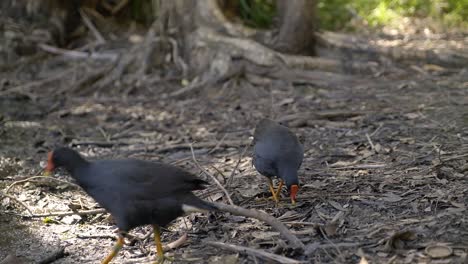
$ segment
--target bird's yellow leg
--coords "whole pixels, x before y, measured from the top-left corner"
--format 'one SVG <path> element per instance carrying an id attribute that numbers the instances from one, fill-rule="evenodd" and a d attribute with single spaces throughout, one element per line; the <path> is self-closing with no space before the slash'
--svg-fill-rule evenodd
<path id="1" fill-rule="evenodd" d="M 272 178 L 268 178 L 268 182 L 270 191 L 272 193 L 272 197 L 277 204 L 279 202 L 276 191 L 274 189 L 273 183 L 271 179 Z"/>
<path id="2" fill-rule="evenodd" d="M 158 258 L 156 263 L 159 264 L 165 263 L 164 262 L 165 260 L 172 261 L 170 262 L 174 261 L 172 258 L 166 257 L 165 258 L 161 240 L 161 234 L 160 229 L 158 225 L 153 225 L 153 229 L 155 242 L 157 251 Z"/>
<path id="3" fill-rule="evenodd" d="M 112 259 L 116 256 L 123 246 L 124 244 L 124 238 L 122 234 L 119 234 L 118 237 L 117 241 L 113 248 L 111 253 L 100 263 L 105 264 L 106 264 L 110 263 Z"/>
<path id="4" fill-rule="evenodd" d="M 282 179 L 281 178 L 276 194 L 276 196 L 279 200 L 279 198 L 278 198 L 284 183 Z"/>

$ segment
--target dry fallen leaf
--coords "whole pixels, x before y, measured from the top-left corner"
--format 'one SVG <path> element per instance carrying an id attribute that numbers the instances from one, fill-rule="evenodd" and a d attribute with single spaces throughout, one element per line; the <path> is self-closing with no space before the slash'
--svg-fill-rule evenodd
<path id="1" fill-rule="evenodd" d="M 402 200 L 403 198 L 393 193 L 390 192 L 383 195 L 385 196 L 381 198 L 383 201 L 390 202 L 397 202 Z"/>
<path id="2" fill-rule="evenodd" d="M 323 229 L 324 229 L 325 234 L 330 237 L 335 235 L 337 232 L 338 228 L 338 224 L 336 223 L 329 223 L 325 225 Z"/>
<path id="3" fill-rule="evenodd" d="M 269 240 L 280 235 L 279 234 L 278 232 L 265 232 L 255 231 L 250 234 L 255 238 L 263 240 Z"/>
<path id="4" fill-rule="evenodd" d="M 452 248 L 449 247 L 445 245 L 432 245 L 427 247 L 426 246 L 425 253 L 432 258 L 444 258 L 449 256 L 452 255 L 453 251 Z"/>
<path id="5" fill-rule="evenodd" d="M 347 210 L 343 208 L 339 203 L 332 200 L 329 200 L 328 203 L 333 207 L 338 210 L 342 211 L 346 211 Z"/>
<path id="6" fill-rule="evenodd" d="M 359 263 L 360 264 L 368 264 L 368 262 L 365 257 L 361 257 L 361 259 Z"/>

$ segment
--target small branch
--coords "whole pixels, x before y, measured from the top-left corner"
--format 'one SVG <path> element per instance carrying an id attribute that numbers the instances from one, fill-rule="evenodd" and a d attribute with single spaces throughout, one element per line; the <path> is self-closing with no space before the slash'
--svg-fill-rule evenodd
<path id="1" fill-rule="evenodd" d="M 112 141 L 72 141 L 71 144 L 73 146 L 94 146 L 104 148 L 110 148 L 114 146 L 121 145 L 128 145 L 128 142 Z"/>
<path id="2" fill-rule="evenodd" d="M 115 239 L 116 236 L 113 234 L 101 234 L 85 235 L 79 234 L 75 237 L 82 239 L 98 239 L 96 238 L 105 239 Z"/>
<path id="3" fill-rule="evenodd" d="M 61 71 L 57 74 L 47 78 L 39 80 L 35 80 L 30 82 L 13 87 L 3 91 L 0 91 L 0 96 L 3 96 L 12 93 L 24 93 L 28 92 L 31 88 L 42 86 L 48 83 L 61 80 L 63 78 L 70 75 L 70 73 L 74 71 L 74 68 L 72 68 Z"/>
<path id="4" fill-rule="evenodd" d="M 82 51 L 70 50 L 60 48 L 40 43 L 42 44 L 38 44 L 38 47 L 47 52 L 54 54 L 61 55 L 72 58 L 79 59 L 88 59 L 105 60 L 116 61 L 119 56 L 118 54 L 112 53 L 106 53 L 86 52 Z"/>
<path id="5" fill-rule="evenodd" d="M 264 222 L 268 224 L 278 231 L 279 231 L 282 236 L 290 242 L 293 248 L 300 251 L 304 250 L 305 246 L 286 226 L 277 219 L 263 212 L 256 210 L 251 209 L 247 209 L 237 206 L 233 205 L 229 205 L 221 203 L 212 203 L 218 210 L 231 213 L 235 215 L 244 216 L 254 218 Z"/>
<path id="6" fill-rule="evenodd" d="M 443 159 L 442 158 L 442 162 L 446 162 L 454 160 L 459 159 L 466 157 L 468 157 L 468 153 L 464 153 L 466 154 L 462 154 L 453 156 Z"/>
<path id="7" fill-rule="evenodd" d="M 6 193 L 7 192 L 1 192 L 0 190 L 0 196 L 3 196 L 3 198 L 0 198 L 0 200 L 4 198 L 9 198 L 22 206 L 26 209 L 31 216 L 33 215 L 32 211 L 26 204 L 19 200 L 15 197 Z"/>
<path id="8" fill-rule="evenodd" d="M 197 145 L 196 146 L 192 146 L 194 148 L 200 148 L 225 147 L 223 148 L 231 147 L 235 147 L 242 146 L 248 144 L 240 140 L 232 140 L 228 141 L 223 141 L 222 143 L 216 142 L 205 142 L 197 143 Z M 191 149 L 191 144 L 187 143 L 183 143 L 181 144 L 176 144 L 160 148 L 154 151 L 159 153 L 178 149 Z"/>
<path id="9" fill-rule="evenodd" d="M 186 242 L 188 238 L 187 233 L 184 233 L 181 237 L 174 241 L 170 243 L 163 245 L 163 250 L 166 251 L 170 250 L 175 249 L 181 246 Z"/>
<path id="10" fill-rule="evenodd" d="M 106 43 L 106 41 L 102 35 L 96 28 L 85 12 L 80 8 L 79 11 L 80 14 L 83 20 L 83 21 L 86 25 L 91 31 L 94 35 L 100 45 L 101 44 Z"/>
<path id="11" fill-rule="evenodd" d="M 172 38 L 168 37 L 168 41 L 172 44 L 173 50 L 172 55 L 174 63 L 180 67 L 182 71 L 182 75 L 185 79 L 187 77 L 188 73 L 188 67 L 184 60 L 179 56 L 178 46 L 176 40 Z"/>
<path id="12" fill-rule="evenodd" d="M 224 143 L 225 137 L 226 139 L 227 134 L 224 134 L 223 136 L 217 143 L 207 154 L 211 154 L 212 153 L 219 148 L 220 145 L 223 141 Z"/>
<path id="13" fill-rule="evenodd" d="M 133 153 L 144 152 L 148 152 L 161 153 L 166 152 L 186 149 L 190 150 L 191 144 L 189 143 L 171 144 L 165 145 L 167 146 L 162 146 L 158 143 L 150 144 L 146 143 L 144 147 L 138 148 L 133 148 L 127 152 Z M 222 143 L 216 142 L 204 142 L 198 143 L 194 146 L 191 146 L 195 149 L 208 148 L 218 147 L 219 148 L 237 147 L 241 146 L 245 144 L 245 142 L 241 140 L 231 140 L 229 141 L 223 141 Z"/>
<path id="14" fill-rule="evenodd" d="M 366 137 L 370 145 L 372 150 L 375 151 L 375 146 L 372 141 L 368 133 L 366 133 Z"/>
<path id="15" fill-rule="evenodd" d="M 116 14 L 123 8 L 127 5 L 129 1 L 127 0 L 122 0 L 114 6 L 111 11 L 112 15 L 115 15 Z"/>
<path id="16" fill-rule="evenodd" d="M 264 259 L 268 261 L 272 261 L 281 263 L 290 264 L 295 264 L 302 263 L 301 261 L 295 260 L 290 258 L 275 254 L 267 252 L 262 250 L 230 244 L 222 243 L 223 242 L 206 241 L 205 244 L 216 247 L 236 252 L 240 253 L 244 253 L 253 256 L 258 257 Z"/>
<path id="17" fill-rule="evenodd" d="M 26 182 L 29 182 L 35 179 L 41 178 L 51 180 L 57 181 L 77 188 L 81 188 L 78 185 L 70 182 L 58 179 L 53 177 L 47 176 L 33 176 L 22 180 L 16 181 L 9 185 L 5 190 L 5 194 L 9 192 L 9 191 L 14 185 Z"/>
<path id="18" fill-rule="evenodd" d="M 376 169 L 383 168 L 387 166 L 386 164 L 381 164 L 375 163 L 377 164 L 362 164 L 339 167 L 331 166 L 329 167 L 331 168 L 339 170 L 342 169 Z"/>
<path id="19" fill-rule="evenodd" d="M 29 216 L 24 216 L 22 217 L 31 218 L 47 217 L 54 216 L 61 216 L 78 215 L 82 216 L 87 215 L 93 215 L 102 213 L 106 213 L 106 210 L 104 209 L 95 209 L 91 210 L 76 211 L 68 212 L 56 212 L 52 213 L 36 214 L 32 214 Z"/>
<path id="20" fill-rule="evenodd" d="M 192 144 L 190 144 L 190 147 L 192 155 L 193 160 L 198 168 L 207 175 L 211 177 L 212 179 L 218 186 L 223 192 L 231 205 L 235 205 L 234 204 L 228 192 L 216 178 L 215 176 L 211 174 L 203 168 L 201 166 L 196 159 Z"/>
<path id="21" fill-rule="evenodd" d="M 155 37 L 157 28 L 159 21 L 157 18 L 152 24 L 147 32 L 143 44 L 142 42 L 141 52 L 136 56 L 140 57 L 137 59 L 141 62 L 139 68 L 137 71 L 137 76 L 142 76 L 146 75 L 146 73 L 150 65 L 151 57 L 151 53 L 154 48 L 153 41 Z"/>
<path id="22" fill-rule="evenodd" d="M 237 169 L 248 148 L 249 146 L 249 144 L 246 144 L 244 148 L 244 149 L 239 157 L 239 158 L 229 178 L 227 182 L 227 187 L 229 187 L 233 180 L 235 173 L 235 172 Z"/>

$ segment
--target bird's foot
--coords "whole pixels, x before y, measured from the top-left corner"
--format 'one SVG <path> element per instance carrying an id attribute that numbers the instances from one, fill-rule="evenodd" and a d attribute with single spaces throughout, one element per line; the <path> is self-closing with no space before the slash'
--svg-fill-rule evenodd
<path id="1" fill-rule="evenodd" d="M 272 200 L 276 203 L 279 203 L 279 198 L 276 196 L 272 196 L 268 198 L 268 200 Z"/>
<path id="2" fill-rule="evenodd" d="M 174 262 L 174 258 L 172 257 L 164 256 L 166 255 L 160 256 L 158 254 L 155 264 L 171 263 Z"/>

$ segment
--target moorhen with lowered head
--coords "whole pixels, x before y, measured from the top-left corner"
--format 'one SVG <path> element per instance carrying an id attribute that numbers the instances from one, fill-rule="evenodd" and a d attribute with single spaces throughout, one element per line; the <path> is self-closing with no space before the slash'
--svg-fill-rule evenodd
<path id="1" fill-rule="evenodd" d="M 51 173 L 56 167 L 64 167 L 84 190 L 112 215 L 119 230 L 118 239 L 112 251 L 101 263 L 109 263 L 123 246 L 125 234 L 136 226 L 153 225 L 155 239 L 159 261 L 164 261 L 164 256 L 160 238 L 160 226 L 164 226 L 185 213 L 194 212 L 216 210 L 214 206 L 202 200 L 193 194 L 192 191 L 204 189 L 206 182 L 177 167 L 161 163 L 133 159 L 88 161 L 73 149 L 61 147 L 49 153 L 46 172 Z"/>
<path id="2" fill-rule="evenodd" d="M 278 202 L 278 196 L 283 185 L 286 184 L 290 194 L 291 201 L 294 205 L 296 201 L 296 196 L 299 188 L 298 171 L 302 163 L 304 152 L 303 147 L 296 136 L 286 127 L 281 125 L 270 119 L 262 119 L 257 125 L 254 132 L 254 140 L 253 138 L 254 148 L 253 163 L 258 172 L 268 178 L 269 188 L 275 201 Z M 273 190 L 272 176 L 276 176 L 281 180 L 277 191 Z"/>

